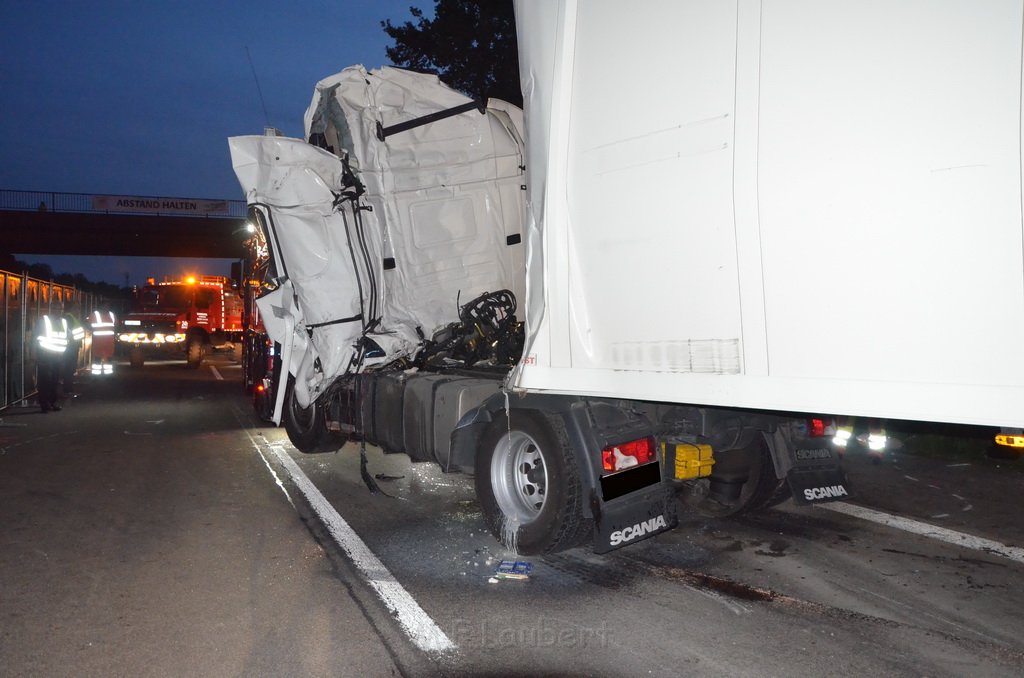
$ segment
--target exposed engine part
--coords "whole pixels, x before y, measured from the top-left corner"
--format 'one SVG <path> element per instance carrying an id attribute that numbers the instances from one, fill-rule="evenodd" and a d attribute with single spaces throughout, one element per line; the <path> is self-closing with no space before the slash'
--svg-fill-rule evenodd
<path id="1" fill-rule="evenodd" d="M 460 308 L 460 322 L 452 323 L 437 331 L 432 338 L 426 341 L 416 360 L 418 365 L 426 367 L 438 367 L 458 365 L 469 367 L 484 365 L 513 365 L 521 357 L 524 340 L 523 324 L 517 320 L 515 314 L 517 304 L 515 296 L 509 289 L 482 294 Z"/>

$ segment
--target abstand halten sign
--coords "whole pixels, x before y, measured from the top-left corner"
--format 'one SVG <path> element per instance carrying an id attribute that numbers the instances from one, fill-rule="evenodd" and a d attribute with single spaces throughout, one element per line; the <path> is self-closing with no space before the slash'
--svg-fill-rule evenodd
<path id="1" fill-rule="evenodd" d="M 178 198 L 141 197 L 125 196 L 93 196 L 93 209 L 99 211 L 113 212 L 183 214 L 203 215 L 208 214 L 225 214 L 229 212 L 228 200 L 202 200 Z"/>

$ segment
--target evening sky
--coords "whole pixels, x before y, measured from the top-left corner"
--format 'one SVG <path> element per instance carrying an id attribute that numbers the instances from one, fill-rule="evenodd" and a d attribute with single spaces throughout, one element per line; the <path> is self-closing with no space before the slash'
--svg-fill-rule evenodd
<path id="1" fill-rule="evenodd" d="M 430 0 L 397 0 L 195 1 L 147 2 L 99 0 L 95 2 L 5 2 L 0 25 L 0 109 L 5 128 L 0 136 L 0 189 L 148 196 L 229 199 L 244 199 L 230 164 L 227 137 L 261 133 L 266 126 L 276 127 L 289 136 L 302 137 L 302 120 L 316 82 L 355 63 L 372 69 L 388 63 L 384 50 L 391 43 L 379 24 L 385 18 L 397 23 L 410 19 L 409 5 L 432 9 Z M 55 272 L 81 273 L 91 280 L 124 284 L 126 273 L 133 285 L 149 275 L 171 275 L 194 265 L 184 261 L 24 256 L 22 260 L 49 262 Z M 226 262 L 215 260 L 217 270 L 206 272 L 225 273 Z"/>

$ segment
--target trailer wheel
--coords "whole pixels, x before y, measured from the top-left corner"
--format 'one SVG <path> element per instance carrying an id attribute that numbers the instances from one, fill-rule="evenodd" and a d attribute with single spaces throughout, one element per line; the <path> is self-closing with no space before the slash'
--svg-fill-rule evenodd
<path id="1" fill-rule="evenodd" d="M 190 369 L 198 369 L 201 365 L 204 354 L 204 343 L 201 337 L 193 335 L 188 338 L 186 346 L 186 351 L 187 367 Z"/>
<path id="2" fill-rule="evenodd" d="M 141 346 L 131 346 L 129 353 L 130 366 L 133 368 L 140 368 L 144 366 L 145 360 L 145 354 Z"/>
<path id="3" fill-rule="evenodd" d="M 339 432 L 332 431 L 327 428 L 326 413 L 322 403 L 316 400 L 304 409 L 299 405 L 294 394 L 294 377 L 289 376 L 282 417 L 289 440 L 301 452 L 309 454 L 337 451 L 346 441 L 346 436 Z"/>
<path id="4" fill-rule="evenodd" d="M 528 555 L 554 552 L 570 548 L 582 542 L 592 531 L 592 521 L 583 514 L 583 494 L 576 463 L 562 422 L 528 410 L 512 410 L 511 424 L 506 413 L 502 413 L 491 423 L 481 439 L 475 462 L 475 479 L 476 491 L 488 528 L 503 545 L 514 552 Z"/>
<path id="5" fill-rule="evenodd" d="M 708 492 L 709 481 L 703 480 L 693 485 L 691 491 L 684 496 L 684 502 L 704 515 L 711 517 L 726 517 L 740 515 L 775 505 L 789 499 L 790 493 L 784 479 L 780 479 L 776 476 L 771 454 L 763 438 L 759 435 L 751 444 L 751 456 L 752 462 L 747 480 L 742 484 L 738 497 L 731 501 L 719 501 Z"/>

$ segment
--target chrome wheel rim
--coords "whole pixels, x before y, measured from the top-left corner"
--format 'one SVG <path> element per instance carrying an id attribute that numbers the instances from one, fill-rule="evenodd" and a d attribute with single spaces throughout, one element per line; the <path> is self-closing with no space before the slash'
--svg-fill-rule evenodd
<path id="1" fill-rule="evenodd" d="M 512 431 L 501 437 L 496 446 L 491 465 L 491 484 L 497 504 L 506 517 L 522 524 L 536 519 L 542 511 L 546 499 L 547 471 L 543 451 L 534 438 L 522 431 Z"/>

